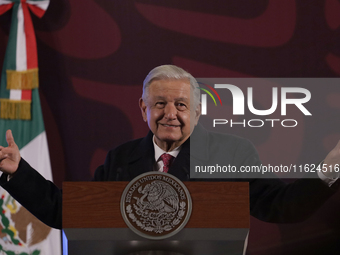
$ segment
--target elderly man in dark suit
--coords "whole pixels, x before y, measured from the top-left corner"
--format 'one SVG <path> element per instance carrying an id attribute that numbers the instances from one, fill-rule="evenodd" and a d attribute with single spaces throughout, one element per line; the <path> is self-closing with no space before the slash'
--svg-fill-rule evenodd
<path id="1" fill-rule="evenodd" d="M 144 80 L 143 95 L 139 103 L 143 118 L 148 124 L 150 131 L 146 137 L 128 142 L 109 152 L 104 164 L 96 169 L 94 181 L 127 181 L 147 171 L 166 171 L 184 181 L 190 179 L 190 164 L 204 164 L 215 160 L 224 161 L 219 163 L 226 165 L 230 164 L 238 168 L 245 165 L 261 165 L 258 155 L 252 144 L 246 140 L 232 135 L 211 133 L 207 131 L 197 123 L 200 116 L 199 92 L 197 82 L 189 73 L 178 67 L 170 65 L 155 67 Z M 277 222 L 292 222 L 304 219 L 322 205 L 339 187 L 337 176 L 327 173 L 320 173 L 318 178 L 298 180 L 291 184 L 287 184 L 275 178 L 269 179 L 237 179 L 237 176 L 231 176 L 231 181 L 249 181 L 250 187 L 250 207 L 252 215 L 264 221 Z M 0 169 L 3 173 L 0 179 L 0 185 L 38 218 L 48 225 L 57 228 L 61 228 L 61 207 L 62 195 L 60 190 L 52 183 L 46 180 L 39 174 L 21 157 L 10 130 L 6 134 L 8 147 L 0 147 Z M 340 142 L 326 157 L 323 164 L 332 165 L 340 163 Z M 190 139 L 195 139 L 199 144 L 198 148 L 190 148 Z"/>

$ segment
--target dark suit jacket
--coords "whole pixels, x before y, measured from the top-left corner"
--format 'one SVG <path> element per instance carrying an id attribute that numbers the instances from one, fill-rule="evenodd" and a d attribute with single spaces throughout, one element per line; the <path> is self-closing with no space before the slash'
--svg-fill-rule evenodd
<path id="1" fill-rule="evenodd" d="M 331 189 L 319 179 L 304 179 L 298 180 L 291 184 L 287 184 L 276 178 L 269 179 L 247 178 L 239 179 L 237 175 L 232 175 L 225 179 L 213 180 L 209 179 L 205 181 L 248 181 L 250 185 L 250 213 L 259 219 L 270 222 L 291 222 L 303 220 L 323 204 L 338 188 L 340 182 L 336 182 Z M 235 136 L 208 132 L 200 126 L 196 126 L 192 136 L 183 144 L 180 152 L 169 169 L 169 173 L 184 181 L 204 181 L 196 179 L 190 179 L 190 163 L 201 165 L 223 160 L 218 164 L 225 165 L 229 164 L 239 167 L 243 165 L 256 165 L 260 164 L 257 152 L 251 143 L 244 139 Z M 10 194 L 33 214 L 47 225 L 56 228 L 62 228 L 62 195 L 60 190 L 52 183 L 46 180 L 22 159 L 16 173 L 12 179 L 7 182 L 7 177 L 4 173 L 0 179 L 0 185 L 7 190 Z M 155 162 L 154 155 L 154 149 L 152 141 L 153 135 L 150 131 L 146 137 L 128 142 L 109 152 L 104 164 L 96 169 L 93 181 L 128 181 L 145 172 L 152 171 Z M 195 139 L 195 148 L 190 148 L 190 139 Z"/>

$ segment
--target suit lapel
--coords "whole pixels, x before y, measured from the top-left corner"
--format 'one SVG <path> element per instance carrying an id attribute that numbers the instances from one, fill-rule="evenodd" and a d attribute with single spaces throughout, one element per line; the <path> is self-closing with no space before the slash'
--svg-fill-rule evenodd
<path id="1" fill-rule="evenodd" d="M 154 155 L 154 148 L 152 140 L 153 135 L 154 134 L 150 131 L 146 137 L 144 137 L 140 144 L 134 149 L 130 156 L 128 166 L 128 172 L 131 180 L 141 174 L 149 171 L 153 171 L 153 167 L 155 162 Z"/>
<path id="2" fill-rule="evenodd" d="M 176 158 L 171 165 L 169 170 L 168 173 L 173 175 L 177 177 L 179 179 L 183 181 L 186 181 L 190 179 L 190 138 L 184 142 L 180 151 Z"/>
<path id="3" fill-rule="evenodd" d="M 208 160 L 209 156 L 208 143 L 209 145 L 209 138 L 205 129 L 199 124 L 198 124 L 189 138 L 183 144 L 180 152 L 169 169 L 169 173 L 175 176 L 183 181 L 188 181 L 190 178 L 190 167 L 193 167 L 197 165 L 202 165 L 204 161 Z"/>

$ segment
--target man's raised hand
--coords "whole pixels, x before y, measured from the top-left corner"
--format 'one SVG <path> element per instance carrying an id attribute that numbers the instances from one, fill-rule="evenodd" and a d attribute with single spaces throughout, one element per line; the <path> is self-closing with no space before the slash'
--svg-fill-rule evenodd
<path id="1" fill-rule="evenodd" d="M 19 149 L 14 140 L 11 130 L 7 130 L 6 135 L 6 140 L 8 144 L 8 147 L 6 147 L 0 146 L 0 171 L 1 171 L 10 175 L 14 174 L 16 171 L 18 167 L 21 158 L 20 154 Z"/>
<path id="2" fill-rule="evenodd" d="M 329 152 L 324 161 L 323 166 L 323 174 L 331 178 L 337 178 L 339 177 L 340 159 L 340 140 L 335 147 Z"/>

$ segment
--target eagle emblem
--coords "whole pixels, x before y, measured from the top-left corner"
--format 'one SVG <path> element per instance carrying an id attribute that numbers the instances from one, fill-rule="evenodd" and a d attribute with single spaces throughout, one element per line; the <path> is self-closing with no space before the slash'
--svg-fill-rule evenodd
<path id="1" fill-rule="evenodd" d="M 142 211 L 147 210 L 156 211 L 160 213 L 172 213 L 177 211 L 179 207 L 179 201 L 178 196 L 174 189 L 168 184 L 163 181 L 154 181 L 150 183 L 152 184 L 148 184 L 143 188 L 141 185 L 138 189 L 139 193 L 143 194 L 142 198 L 134 197 L 137 201 L 135 207 Z"/>
<path id="2" fill-rule="evenodd" d="M 121 209 L 123 217 L 128 226 L 136 233 L 144 237 L 152 239 L 160 239 L 168 237 L 176 233 L 183 228 L 190 216 L 191 210 L 191 200 L 190 195 L 183 183 L 173 176 L 166 173 L 155 172 L 151 172 L 140 175 L 130 182 L 124 191 L 121 201 Z"/>

